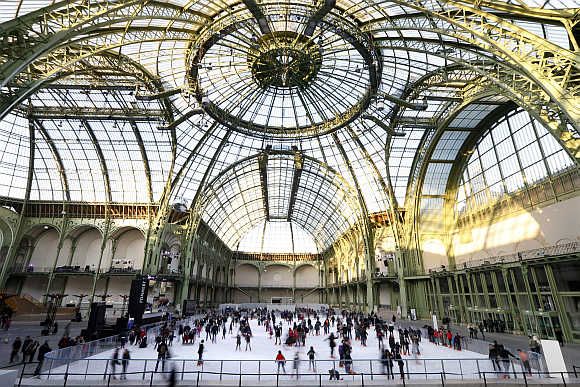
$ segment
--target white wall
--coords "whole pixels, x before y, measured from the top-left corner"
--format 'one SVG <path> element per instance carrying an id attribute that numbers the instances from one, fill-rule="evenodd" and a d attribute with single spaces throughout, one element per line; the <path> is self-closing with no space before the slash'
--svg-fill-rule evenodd
<path id="1" fill-rule="evenodd" d="M 57 262 L 57 267 L 59 266 L 63 266 L 68 265 L 71 258 L 70 253 L 71 255 L 72 241 L 72 240 L 67 238 L 63 242 L 63 243 Z"/>
<path id="2" fill-rule="evenodd" d="M 79 266 L 83 268 L 87 265 L 97 267 L 100 255 L 100 251 L 102 243 L 102 237 L 100 232 L 94 228 L 81 234 L 77 241 L 77 245 L 74 252 L 71 265 L 74 266 Z"/>
<path id="3" fill-rule="evenodd" d="M 295 273 L 296 279 L 296 287 L 303 287 L 310 288 L 319 286 L 319 278 L 318 269 L 310 265 L 305 265 L 298 268 Z"/>
<path id="4" fill-rule="evenodd" d="M 295 302 L 306 303 L 319 303 L 320 301 L 320 292 L 317 290 L 313 292 L 309 291 L 301 290 L 296 290 Z"/>
<path id="5" fill-rule="evenodd" d="M 29 263 L 35 267 L 52 267 L 56 258 L 59 235 L 56 230 L 50 229 L 43 232 L 38 238 L 35 244 L 33 252 Z"/>
<path id="6" fill-rule="evenodd" d="M 380 284 L 379 291 L 379 303 L 381 306 L 392 305 L 391 294 L 392 288 L 393 287 L 389 284 L 383 283 L 385 284 Z"/>
<path id="7" fill-rule="evenodd" d="M 235 285 L 240 287 L 249 286 L 258 286 L 258 270 L 255 266 L 247 264 L 242 264 L 237 266 L 235 270 Z"/>
<path id="8" fill-rule="evenodd" d="M 445 244 L 441 239 L 437 239 L 435 236 L 431 238 L 426 238 L 421 241 L 421 245 L 423 260 L 424 268 L 426 271 L 433 268 L 438 268 L 442 265 L 448 265 L 448 258 Z"/>
<path id="9" fill-rule="evenodd" d="M 262 272 L 262 276 L 261 281 L 262 287 L 274 286 L 277 287 L 284 287 L 293 288 L 293 276 L 292 269 L 286 266 L 280 265 L 271 265 L 266 267 L 266 271 Z"/>
<path id="10" fill-rule="evenodd" d="M 523 212 L 500 219 L 489 224 L 460 230 L 453 238 L 453 245 L 457 263 L 532 249 L 580 240 L 580 196 L 579 196 L 542 208 Z"/>
<path id="11" fill-rule="evenodd" d="M 142 268 L 144 256 L 145 240 L 144 235 L 138 230 L 134 229 L 126 232 L 121 235 L 118 240 L 116 250 L 113 259 L 128 259 L 133 261 L 133 266 L 136 270 Z"/>
<path id="12" fill-rule="evenodd" d="M 235 303 L 256 302 L 257 302 L 258 298 L 258 294 L 257 291 L 249 290 L 245 289 L 243 293 L 237 289 L 236 288 L 233 292 L 233 302 Z M 250 300 L 249 294 L 252 298 Z"/>

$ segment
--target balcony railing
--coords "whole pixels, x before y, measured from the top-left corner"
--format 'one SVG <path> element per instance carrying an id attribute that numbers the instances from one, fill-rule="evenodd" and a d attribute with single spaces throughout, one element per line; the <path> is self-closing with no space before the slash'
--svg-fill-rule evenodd
<path id="1" fill-rule="evenodd" d="M 497 264 L 517 262 L 524 260 L 536 259 L 546 257 L 561 256 L 571 254 L 575 254 L 580 252 L 580 242 L 570 242 L 570 243 L 545 247 L 517 252 L 510 254 L 496 256 L 458 263 L 458 268 L 473 268 Z M 445 266 L 440 268 L 430 270 L 430 272 L 439 272 L 446 271 Z"/>

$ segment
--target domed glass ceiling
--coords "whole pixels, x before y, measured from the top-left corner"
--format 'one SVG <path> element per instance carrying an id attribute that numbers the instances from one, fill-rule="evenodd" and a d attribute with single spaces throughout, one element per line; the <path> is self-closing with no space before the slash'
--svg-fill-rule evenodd
<path id="1" fill-rule="evenodd" d="M 572 156 L 578 151 L 578 74 L 577 43 L 562 21 L 573 20 L 574 11 L 566 1 L 427 1 L 377 0 L 358 2 L 348 0 L 261 2 L 187 1 L 55 1 L 21 0 L 0 2 L 0 196 L 12 200 L 118 203 L 153 203 L 162 207 L 177 201 L 199 210 L 209 188 L 227 171 L 236 171 L 218 187 L 224 218 L 210 227 L 234 250 L 245 234 L 268 222 L 289 222 L 311 234 L 320 252 L 329 247 L 343 232 L 369 214 L 406 207 L 412 198 L 424 155 L 434 138 L 445 142 L 445 152 L 452 164 L 469 133 L 510 99 L 527 109 L 554 133 Z M 338 216 L 339 222 L 329 222 L 345 204 L 339 192 L 355 192 L 346 207 L 353 217 Z M 433 187 L 447 178 L 448 170 L 428 175 Z M 440 136 L 435 133 L 447 126 L 466 135 Z M 338 176 L 347 188 L 337 191 L 329 176 Z M 209 224 L 214 213 L 206 211 L 201 218 Z M 327 207 L 323 215 L 317 214 L 322 202 Z M 295 159 L 307 160 L 301 168 Z M 461 120 L 452 119 L 465 110 Z"/>

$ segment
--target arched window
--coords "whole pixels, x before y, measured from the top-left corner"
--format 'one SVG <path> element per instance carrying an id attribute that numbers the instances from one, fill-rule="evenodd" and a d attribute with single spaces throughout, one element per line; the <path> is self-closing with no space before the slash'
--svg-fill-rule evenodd
<path id="1" fill-rule="evenodd" d="M 475 146 L 464 170 L 458 188 L 456 210 L 460 213 L 483 207 L 497 200 L 505 195 L 527 188 L 549 177 L 574 166 L 574 162 L 550 132 L 538 121 L 530 116 L 528 112 L 519 108 L 508 113 L 491 126 Z"/>

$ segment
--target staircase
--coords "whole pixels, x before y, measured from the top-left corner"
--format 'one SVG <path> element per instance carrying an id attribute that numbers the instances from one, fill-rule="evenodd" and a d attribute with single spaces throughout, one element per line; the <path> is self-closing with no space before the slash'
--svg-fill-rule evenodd
<path id="1" fill-rule="evenodd" d="M 20 296 L 14 296 L 9 298 L 5 301 L 8 306 L 14 311 L 15 315 L 30 314 L 39 314 L 45 312 L 45 306 L 40 302 L 36 300 L 28 294 L 24 294 Z"/>

